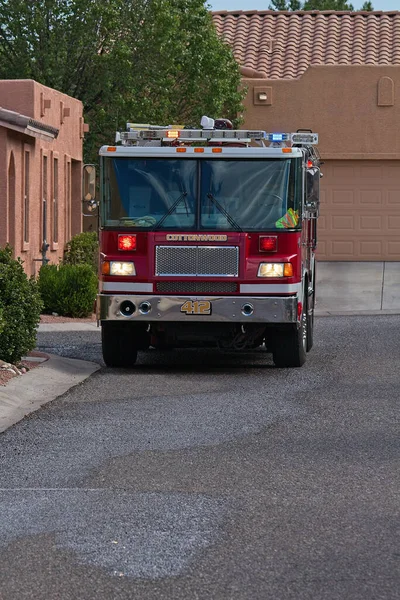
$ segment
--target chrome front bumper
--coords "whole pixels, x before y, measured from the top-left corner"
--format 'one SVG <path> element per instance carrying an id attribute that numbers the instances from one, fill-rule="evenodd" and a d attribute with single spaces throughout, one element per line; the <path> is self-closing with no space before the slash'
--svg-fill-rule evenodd
<path id="1" fill-rule="evenodd" d="M 171 322 L 183 322 L 187 321 L 196 322 L 217 322 L 290 323 L 297 323 L 297 306 L 298 300 L 297 296 L 283 297 L 276 296 L 260 297 L 241 297 L 195 296 L 113 295 L 99 294 L 97 298 L 97 318 L 101 321 L 110 320 L 117 321 L 158 322 L 166 321 Z M 181 312 L 181 307 L 189 301 L 211 302 L 212 310 L 211 314 L 194 315 Z M 121 303 L 129 301 L 136 307 L 133 313 L 127 316 L 121 313 Z M 249 305 L 253 308 L 252 314 L 246 314 L 244 308 Z M 150 310 L 146 314 L 140 308 L 150 306 Z"/>

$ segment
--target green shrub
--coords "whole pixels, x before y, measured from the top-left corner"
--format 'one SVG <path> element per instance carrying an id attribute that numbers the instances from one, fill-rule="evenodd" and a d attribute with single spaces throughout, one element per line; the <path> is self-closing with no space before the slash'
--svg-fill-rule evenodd
<path id="1" fill-rule="evenodd" d="M 73 264 L 71 265 L 83 264 L 90 265 L 96 274 L 98 271 L 98 256 L 99 246 L 96 232 L 84 232 L 74 236 L 66 245 L 64 253 L 63 264 Z"/>
<path id="2" fill-rule="evenodd" d="M 23 269 L 23 264 L 21 260 L 12 258 L 12 249 L 8 246 L 0 249 L 0 359 L 10 362 L 18 362 L 22 356 L 36 347 L 36 329 L 39 322 L 42 308 L 42 303 L 37 283 L 33 278 L 29 279 Z"/>
<path id="3" fill-rule="evenodd" d="M 50 314 L 54 312 L 60 315 L 77 318 L 87 317 L 92 313 L 97 292 L 98 285 L 97 276 L 93 271 L 92 267 L 86 264 L 62 264 L 58 266 L 54 265 L 46 265 L 41 267 L 38 282 L 40 291 L 44 305 L 44 312 Z"/>
<path id="4" fill-rule="evenodd" d="M 38 285 L 43 304 L 43 313 L 50 314 L 53 312 L 58 312 L 56 308 L 59 302 L 59 284 L 58 265 L 48 264 L 40 268 L 38 280 Z"/>

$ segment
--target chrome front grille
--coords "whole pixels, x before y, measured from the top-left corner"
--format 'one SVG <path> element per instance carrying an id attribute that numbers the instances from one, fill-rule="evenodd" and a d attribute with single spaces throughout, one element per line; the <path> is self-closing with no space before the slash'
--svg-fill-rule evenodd
<path id="1" fill-rule="evenodd" d="M 235 246 L 156 246 L 155 271 L 155 276 L 182 276 L 193 277 L 198 276 L 221 277 L 237 277 L 239 273 L 239 248 Z"/>
<path id="2" fill-rule="evenodd" d="M 162 281 L 156 283 L 156 291 L 162 293 L 189 293 L 210 294 L 233 293 L 237 292 L 238 288 L 238 284 L 235 282 L 226 281 L 222 282 L 208 281 Z"/>

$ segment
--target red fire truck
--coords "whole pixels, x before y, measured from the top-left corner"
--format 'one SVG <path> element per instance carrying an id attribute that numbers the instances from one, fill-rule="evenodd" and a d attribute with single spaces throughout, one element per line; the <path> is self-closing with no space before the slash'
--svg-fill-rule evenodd
<path id="1" fill-rule="evenodd" d="M 106 366 L 125 367 L 135 364 L 138 352 L 149 348 L 216 347 L 223 351 L 247 350 L 264 345 L 277 367 L 301 367 L 313 344 L 315 281 L 316 226 L 319 207 L 320 160 L 317 150 L 318 135 L 307 130 L 300 130 L 295 133 L 271 133 L 251 130 L 234 130 L 229 120 L 203 117 L 199 130 L 175 126 L 163 127 L 128 123 L 127 131 L 118 133 L 115 145 L 102 147 L 100 151 L 100 274 L 97 316 L 102 328 L 102 351 Z M 88 168 L 84 177 L 85 200 L 94 205 L 93 169 Z"/>

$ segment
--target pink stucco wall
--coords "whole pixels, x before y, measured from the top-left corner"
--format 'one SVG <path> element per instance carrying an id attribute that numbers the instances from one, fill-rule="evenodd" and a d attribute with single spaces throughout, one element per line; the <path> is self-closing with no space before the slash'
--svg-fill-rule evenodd
<path id="1" fill-rule="evenodd" d="M 83 129 L 83 107 L 80 101 L 30 80 L 0 80 L 0 107 L 20 113 L 42 123 L 59 129 L 58 137 L 53 140 L 39 139 L 0 125 L 0 221 L 0 247 L 10 242 L 16 255 L 22 258 L 27 275 L 37 274 L 40 267 L 41 249 L 43 241 L 43 200 L 47 186 L 47 201 L 46 236 L 49 247 L 47 255 L 51 263 L 58 263 L 62 256 L 65 243 L 74 235 L 82 231 L 81 184 Z M 28 182 L 29 210 L 26 224 L 25 182 Z M 54 196 L 57 197 L 58 226 L 55 234 Z M 29 178 L 25 177 L 25 154 L 29 152 Z M 58 185 L 54 174 L 56 170 L 58 174 Z"/>

